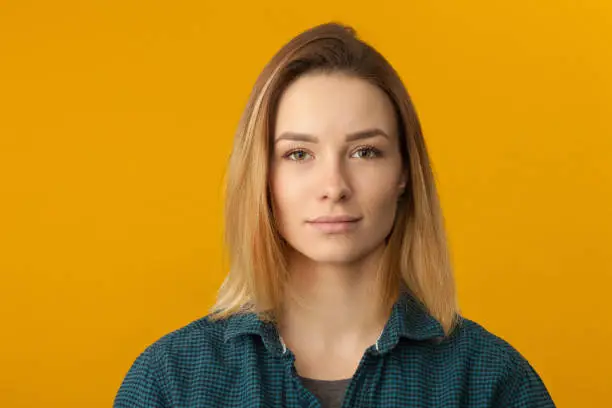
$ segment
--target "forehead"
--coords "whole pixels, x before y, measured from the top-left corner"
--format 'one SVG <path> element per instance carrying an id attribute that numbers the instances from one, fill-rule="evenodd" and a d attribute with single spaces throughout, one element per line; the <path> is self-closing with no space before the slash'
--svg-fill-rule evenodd
<path id="1" fill-rule="evenodd" d="M 285 131 L 301 132 L 321 136 L 343 135 L 349 133 L 371 128 L 380 128 L 390 135 L 395 134 L 396 130 L 396 120 L 392 103 L 384 91 L 366 80 L 340 73 L 317 73 L 302 76 L 289 85 L 280 98 L 275 123 L 275 136 Z"/>

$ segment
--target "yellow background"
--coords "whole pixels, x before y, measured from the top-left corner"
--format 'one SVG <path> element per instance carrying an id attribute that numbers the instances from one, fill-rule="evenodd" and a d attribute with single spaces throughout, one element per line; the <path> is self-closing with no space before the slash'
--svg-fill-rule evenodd
<path id="1" fill-rule="evenodd" d="M 313 25 L 333 19 L 350 24 L 389 59 L 405 81 L 421 119 L 437 175 L 451 243 L 463 313 L 516 346 L 539 372 L 559 407 L 612 407 L 612 309 L 610 305 L 612 212 L 612 3 L 606 0 L 489 1 L 328 1 L 290 2 L 124 1 L 0 1 L 0 319 L 0 407 L 108 407 L 134 358 L 157 338 L 206 314 L 225 272 L 222 244 L 222 180 L 236 124 L 257 75 L 274 52 L 292 36 Z"/>

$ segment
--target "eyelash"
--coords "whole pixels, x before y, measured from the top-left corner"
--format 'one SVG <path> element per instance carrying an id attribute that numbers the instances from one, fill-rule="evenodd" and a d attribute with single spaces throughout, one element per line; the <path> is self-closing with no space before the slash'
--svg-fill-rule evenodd
<path id="1" fill-rule="evenodd" d="M 367 160 L 371 160 L 380 157 L 382 153 L 379 149 L 371 145 L 362 145 L 357 148 L 356 152 L 365 150 L 374 153 L 374 157 L 363 157 Z M 289 158 L 293 153 L 300 152 L 305 152 L 307 153 L 306 149 L 300 147 L 300 148 L 293 149 L 284 154 L 282 157 L 292 161 L 301 162 L 305 160 L 293 160 Z"/>

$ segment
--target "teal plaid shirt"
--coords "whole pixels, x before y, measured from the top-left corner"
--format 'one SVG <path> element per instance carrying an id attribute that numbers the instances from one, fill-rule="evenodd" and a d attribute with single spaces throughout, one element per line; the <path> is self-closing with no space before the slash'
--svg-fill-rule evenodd
<path id="1" fill-rule="evenodd" d="M 507 342 L 491 333 L 475 322 L 462 317 L 460 325 L 449 338 L 442 340 L 443 332 L 441 325 L 422 308 L 408 293 L 404 292 L 398 299 L 378 342 L 366 350 L 346 391 L 342 407 L 369 408 L 409 407 L 414 408 L 459 407 L 542 408 L 555 406 L 541 378 L 525 358 Z M 320 403 L 312 393 L 301 384 L 294 365 L 295 357 L 291 350 L 284 348 L 273 324 L 261 322 L 253 312 L 214 322 L 206 316 L 166 335 L 144 349 L 129 369 L 114 399 L 114 408 L 141 407 L 246 407 L 321 408 Z"/>

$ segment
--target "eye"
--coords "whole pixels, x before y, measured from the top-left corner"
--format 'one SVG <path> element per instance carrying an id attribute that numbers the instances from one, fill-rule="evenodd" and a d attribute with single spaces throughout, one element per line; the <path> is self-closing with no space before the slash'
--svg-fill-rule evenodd
<path id="1" fill-rule="evenodd" d="M 302 149 L 297 149 L 289 152 L 284 155 L 283 158 L 288 158 L 289 160 L 296 161 L 304 161 L 305 155 L 308 155 L 309 153 Z"/>
<path id="2" fill-rule="evenodd" d="M 380 156 L 381 155 L 381 151 L 373 146 L 366 146 L 359 148 L 356 152 L 356 154 L 363 153 L 365 154 L 358 157 L 361 158 L 372 159 Z"/>

